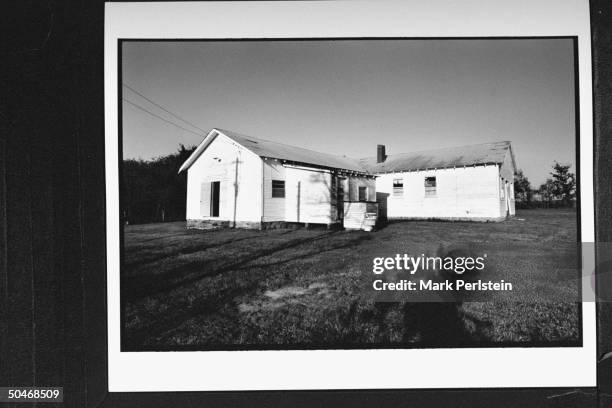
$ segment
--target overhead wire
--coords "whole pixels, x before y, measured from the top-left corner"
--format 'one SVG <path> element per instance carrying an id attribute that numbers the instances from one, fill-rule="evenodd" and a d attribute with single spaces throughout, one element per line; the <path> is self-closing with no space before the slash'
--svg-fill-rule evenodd
<path id="1" fill-rule="evenodd" d="M 208 133 L 207 131 L 201 128 L 189 121 L 185 119 L 156 102 L 150 98 L 144 95 L 140 92 L 129 85 L 123 82 L 122 85 L 137 95 L 141 97 L 150 103 L 167 113 L 171 115 L 175 118 L 202 132 L 204 133 Z"/>
<path id="2" fill-rule="evenodd" d="M 193 134 L 201 137 L 204 136 L 208 132 L 204 132 L 204 134 L 198 133 L 189 129 L 186 128 L 174 122 L 160 116 L 137 104 L 125 98 L 122 98 L 122 100 L 133 106 L 138 109 L 163 121 L 176 127 Z"/>

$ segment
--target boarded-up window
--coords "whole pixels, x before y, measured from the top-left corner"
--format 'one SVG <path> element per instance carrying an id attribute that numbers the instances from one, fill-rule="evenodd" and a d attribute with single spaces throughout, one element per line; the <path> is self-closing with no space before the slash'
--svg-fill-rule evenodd
<path id="1" fill-rule="evenodd" d="M 275 198 L 284 198 L 285 196 L 285 181 L 283 180 L 272 180 L 272 197 Z"/>
<path id="2" fill-rule="evenodd" d="M 358 201 L 367 201 L 367 187 L 359 187 L 358 190 Z"/>
<path id="3" fill-rule="evenodd" d="M 399 178 L 400 179 L 393 179 L 393 196 L 403 196 L 404 192 L 404 190 L 403 179 Z"/>
<path id="4" fill-rule="evenodd" d="M 424 182 L 425 190 L 425 196 L 436 196 L 436 177 L 425 177 L 425 184 Z"/>

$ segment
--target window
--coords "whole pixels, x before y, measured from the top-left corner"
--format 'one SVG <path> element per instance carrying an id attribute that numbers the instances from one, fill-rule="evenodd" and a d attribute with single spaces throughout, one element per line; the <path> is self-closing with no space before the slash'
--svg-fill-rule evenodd
<path id="1" fill-rule="evenodd" d="M 285 196 L 285 181 L 283 180 L 272 180 L 272 197 L 275 198 L 284 198 Z"/>
<path id="2" fill-rule="evenodd" d="M 359 187 L 358 190 L 358 201 L 367 201 L 367 187 Z"/>
<path id="3" fill-rule="evenodd" d="M 403 179 L 393 179 L 393 196 L 403 196 L 404 191 L 403 188 Z"/>
<path id="4" fill-rule="evenodd" d="M 503 178 L 501 178 L 500 181 L 500 195 L 501 199 L 505 199 L 505 184 Z"/>
<path id="5" fill-rule="evenodd" d="M 436 177 L 425 177 L 425 184 L 424 182 L 425 190 L 425 196 L 436 196 Z"/>

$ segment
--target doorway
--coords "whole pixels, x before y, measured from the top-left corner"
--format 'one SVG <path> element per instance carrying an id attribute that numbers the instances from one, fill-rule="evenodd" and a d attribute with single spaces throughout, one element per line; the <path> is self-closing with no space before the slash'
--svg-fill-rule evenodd
<path id="1" fill-rule="evenodd" d="M 219 217 L 220 197 L 220 181 L 215 181 L 211 183 L 211 196 L 210 217 Z"/>

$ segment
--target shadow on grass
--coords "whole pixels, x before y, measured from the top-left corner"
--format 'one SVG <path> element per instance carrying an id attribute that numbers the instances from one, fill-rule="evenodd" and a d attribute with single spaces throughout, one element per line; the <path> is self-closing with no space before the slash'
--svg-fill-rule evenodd
<path id="1" fill-rule="evenodd" d="M 181 248 L 174 251 L 169 251 L 131 261 L 124 261 L 123 265 L 128 268 L 129 268 L 155 262 L 161 260 L 179 256 L 192 254 L 205 251 L 209 249 L 216 248 L 235 243 L 252 239 L 259 238 L 257 235 L 253 235 L 240 238 L 230 239 L 207 245 L 202 243 L 199 243 L 181 247 Z M 279 235 L 285 235 L 294 231 L 286 231 L 278 234 Z"/>
<path id="2" fill-rule="evenodd" d="M 298 254 L 292 251 L 284 258 L 277 261 L 253 264 L 257 260 L 271 256 L 283 251 L 318 242 L 338 233 L 333 231 L 307 239 L 294 239 L 272 247 L 258 250 L 239 260 L 205 270 L 199 261 L 152 276 L 122 279 L 122 293 L 124 301 L 133 301 L 148 296 L 163 293 L 176 297 L 168 292 L 181 287 L 187 287 L 202 279 L 242 270 L 254 270 L 223 290 L 215 291 L 203 295 L 192 302 L 181 300 L 172 305 L 153 321 L 138 328 L 132 329 L 123 336 L 123 350 L 136 350 L 192 319 L 214 314 L 222 314 L 234 298 L 256 291 L 261 284 L 262 278 L 269 278 L 277 271 L 274 267 L 327 252 L 354 247 L 373 237 L 369 235 L 360 235 L 341 242 L 332 241 L 321 246 Z M 452 347 L 474 345 L 480 340 L 480 335 L 473 334 L 486 331 L 485 323 L 472 321 L 472 326 L 480 326 L 477 330 L 470 332 L 466 326 L 466 317 L 460 309 L 461 302 L 416 303 L 378 302 L 365 307 L 356 300 L 338 317 L 340 326 L 337 333 L 318 333 L 318 338 L 325 341 L 323 348 L 340 348 L 361 345 L 367 348 L 369 344 L 364 337 L 367 327 L 376 327 L 377 337 L 384 339 L 383 343 L 393 347 L 404 345 L 409 348 L 420 347 Z M 299 339 L 284 338 L 279 344 L 276 338 L 270 347 L 262 344 L 262 348 L 294 347 L 293 341 L 300 343 Z M 393 324 L 402 326 L 401 337 L 397 338 Z M 318 328 L 312 327 L 312 334 L 317 333 Z M 202 350 L 208 346 L 202 343 Z"/>
<path id="3" fill-rule="evenodd" d="M 425 303 L 409 304 L 404 307 L 404 325 L 412 324 L 418 329 L 419 333 L 418 344 L 422 344 L 425 347 L 449 347 L 472 346 L 483 339 L 483 333 L 490 328 L 490 323 L 471 319 L 471 323 L 477 327 L 477 330 L 471 331 L 466 327 L 465 317 L 461 309 L 461 303 L 447 302 L 440 303 Z"/>
<path id="4" fill-rule="evenodd" d="M 340 348 L 356 343 L 368 349 L 368 345 L 360 336 L 363 327 L 372 326 L 376 327 L 380 341 L 370 344 L 377 347 L 384 346 L 391 348 L 403 347 L 408 348 L 431 348 L 477 346 L 479 342 L 486 341 L 485 334 L 491 327 L 490 323 L 467 317 L 461 310 L 461 303 L 446 302 L 402 303 L 392 302 L 379 302 L 364 310 L 360 310 L 356 302 L 352 305 L 349 312 L 342 320 L 346 334 L 340 344 L 328 344 L 327 348 Z M 397 321 L 387 318 L 394 314 L 400 316 Z M 477 330 L 469 330 L 467 325 L 468 321 Z M 389 326 L 401 324 L 401 330 Z M 401 336 L 397 337 L 400 332 Z"/>
<path id="5" fill-rule="evenodd" d="M 166 292 L 193 284 L 202 279 L 220 275 L 224 273 L 246 269 L 257 269 L 259 273 L 251 273 L 230 289 L 213 293 L 209 296 L 200 298 L 189 304 L 182 303 L 164 312 L 164 315 L 151 324 L 136 330 L 123 337 L 123 348 L 133 349 L 147 340 L 179 326 L 184 322 L 192 318 L 212 313 L 219 313 L 223 306 L 236 297 L 254 291 L 261 283 L 262 274 L 272 274 L 276 272 L 267 268 L 336 250 L 349 248 L 358 245 L 362 242 L 372 238 L 367 235 L 362 235 L 340 243 L 334 243 L 297 255 L 290 256 L 280 261 L 265 264 L 251 265 L 252 262 L 285 250 L 319 241 L 338 233 L 340 231 L 334 231 L 307 239 L 295 239 L 276 246 L 258 251 L 235 262 L 231 262 L 211 270 L 203 271 L 201 263 L 195 263 L 176 268 L 158 275 L 143 277 L 137 279 L 123 278 L 121 288 L 122 302 L 130 302 L 144 297 Z M 178 280 L 172 280 L 171 276 L 179 275 Z"/>
<path id="6" fill-rule="evenodd" d="M 371 245 L 376 245 L 382 239 L 404 239 L 411 242 L 404 230 L 414 234 L 429 234 L 432 246 L 437 238 L 454 247 L 449 249 L 439 248 L 437 255 L 453 257 L 482 254 L 482 248 L 462 248 L 457 252 L 456 243 L 474 239 L 480 243 L 508 245 L 509 229 L 513 222 L 489 224 L 469 223 L 473 236 L 467 235 L 454 223 L 435 223 L 405 220 L 397 223 L 414 223 L 403 228 L 393 228 L 379 235 L 342 235 L 324 240 L 332 234 L 318 234 L 308 239 L 286 236 L 286 242 L 270 241 L 267 248 L 261 248 L 262 241 L 247 241 L 241 245 L 239 256 L 210 255 L 172 259 L 162 265 L 172 270 L 151 271 L 151 276 L 122 278 L 122 288 L 128 290 L 131 328 L 122 332 L 123 347 L 132 350 L 163 348 L 180 350 L 188 345 L 200 350 L 314 348 L 398 348 L 481 347 L 509 338 L 507 332 L 513 329 L 511 340 L 522 343 L 534 339 L 543 341 L 551 337 L 550 333 L 529 324 L 552 320 L 545 328 L 557 330 L 565 316 L 561 312 L 549 318 L 547 307 L 536 310 L 543 318 L 533 319 L 534 308 L 526 307 L 508 314 L 496 314 L 500 307 L 489 310 L 486 306 L 473 308 L 468 299 L 465 303 L 452 301 L 421 303 L 364 303 L 357 300 L 356 284 L 331 288 L 328 303 L 322 295 L 304 303 L 288 302 L 279 308 L 245 312 L 239 310 L 240 302 L 265 299 L 264 289 L 287 285 L 305 286 L 313 276 L 303 278 L 297 265 L 300 259 L 316 258 L 312 261 L 326 272 L 327 262 L 340 262 L 337 255 L 349 253 L 345 248 L 362 252 L 361 241 L 372 237 Z M 527 245 L 533 245 L 534 237 L 557 234 L 539 234 L 539 226 L 553 221 L 534 217 L 533 222 L 516 222 L 520 227 L 517 234 L 528 234 Z M 213 244 L 226 245 L 230 240 Z M 474 279 L 478 276 L 463 276 L 467 279 Z M 203 261 L 206 256 L 216 258 Z M 322 256 L 316 255 L 338 250 Z"/>
<path id="7" fill-rule="evenodd" d="M 124 300 L 135 300 L 140 298 L 170 291 L 176 288 L 193 283 L 201 279 L 216 276 L 229 271 L 243 269 L 252 262 L 285 250 L 295 248 L 301 245 L 314 243 L 338 233 L 338 230 L 307 239 L 301 238 L 290 240 L 278 245 L 256 251 L 245 256 L 236 261 L 232 260 L 217 267 L 207 267 L 213 262 L 207 261 L 205 265 L 200 262 L 194 262 L 176 267 L 160 273 L 152 275 L 129 277 L 121 277 L 121 295 Z M 316 254 L 316 252 L 285 259 L 282 263 Z M 337 245 L 326 250 L 339 249 Z M 259 266 L 248 266 L 252 268 Z M 205 250 L 200 247 L 200 251 Z M 357 242 L 353 240 L 348 242 Z"/>

